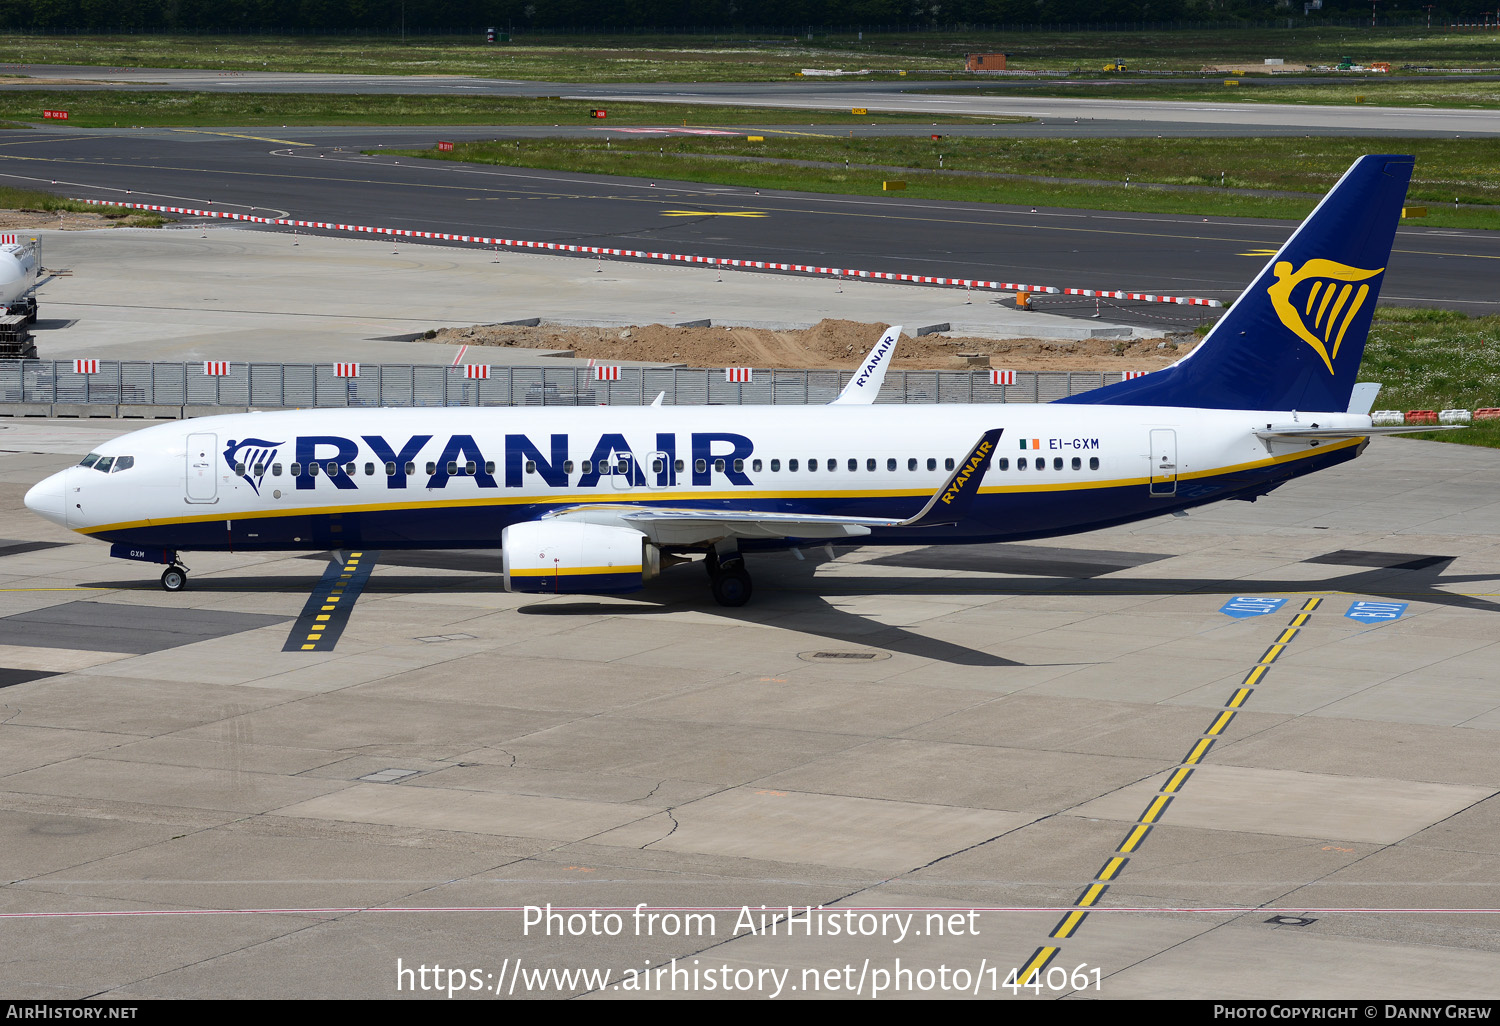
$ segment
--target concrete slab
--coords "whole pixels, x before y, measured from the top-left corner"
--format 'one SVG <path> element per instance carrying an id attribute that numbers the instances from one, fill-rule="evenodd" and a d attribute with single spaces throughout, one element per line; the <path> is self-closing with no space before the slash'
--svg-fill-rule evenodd
<path id="1" fill-rule="evenodd" d="M 1191 788 L 1185 788 L 1175 797 L 1169 813 L 1175 825 L 1389 844 L 1402 839 L 1496 793 L 1490 788 L 1213 765 L 1200 765 L 1194 772 Z M 1124 788 L 1080 806 L 1069 814 L 1133 822 L 1152 800 L 1163 780 L 1159 778 Z"/>

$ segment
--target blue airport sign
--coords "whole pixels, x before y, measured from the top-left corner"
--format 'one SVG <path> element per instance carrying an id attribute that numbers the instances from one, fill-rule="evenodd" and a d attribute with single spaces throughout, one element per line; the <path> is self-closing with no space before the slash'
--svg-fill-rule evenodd
<path id="1" fill-rule="evenodd" d="M 1235 618 L 1247 618 L 1269 614 L 1278 611 L 1286 602 L 1286 598 L 1278 598 L 1247 596 L 1236 596 L 1228 601 L 1220 608 L 1220 612 Z"/>
<path id="2" fill-rule="evenodd" d="M 1344 615 L 1348 618 L 1369 622 L 1396 620 L 1407 610 L 1408 603 L 1401 603 L 1366 601 L 1354 601 Z"/>

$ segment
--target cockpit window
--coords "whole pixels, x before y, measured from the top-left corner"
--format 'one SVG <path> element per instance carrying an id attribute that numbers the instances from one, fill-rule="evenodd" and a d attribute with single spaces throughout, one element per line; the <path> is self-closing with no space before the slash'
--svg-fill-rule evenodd
<path id="1" fill-rule="evenodd" d="M 134 457 L 129 455 L 116 457 L 113 465 L 112 472 L 117 473 L 133 468 L 134 462 Z"/>
<path id="2" fill-rule="evenodd" d="M 95 453 L 90 453 L 83 458 L 80 463 L 79 466 L 87 468 L 93 466 L 100 458 L 99 454 Z"/>
<path id="3" fill-rule="evenodd" d="M 114 461 L 113 457 L 103 456 L 93 465 L 93 469 L 106 473 L 109 472 Z"/>

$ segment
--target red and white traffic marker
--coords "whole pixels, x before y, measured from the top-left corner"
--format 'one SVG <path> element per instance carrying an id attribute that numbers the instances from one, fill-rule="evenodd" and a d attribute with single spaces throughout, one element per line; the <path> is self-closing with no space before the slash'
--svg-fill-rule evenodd
<path id="1" fill-rule="evenodd" d="M 1149 373 L 1148 371 L 1124 371 L 1122 374 L 1122 380 L 1129 380 L 1142 377 Z"/>
<path id="2" fill-rule="evenodd" d="M 617 365 L 596 365 L 594 368 L 596 380 L 605 381 L 616 381 L 620 380 L 620 372 L 621 368 Z"/>
<path id="3" fill-rule="evenodd" d="M 230 374 L 231 363 L 228 361 L 204 361 L 203 366 L 203 373 L 207 376 L 226 376 Z"/>
<path id="4" fill-rule="evenodd" d="M 95 374 L 99 373 L 99 360 L 95 359 L 77 359 L 73 361 L 74 369 L 74 373 L 82 375 Z"/>
<path id="5" fill-rule="evenodd" d="M 464 366 L 465 378 L 475 380 L 488 380 L 490 377 L 490 365 L 474 365 L 470 364 Z"/>
<path id="6" fill-rule="evenodd" d="M 334 376 L 349 378 L 355 378 L 359 377 L 359 369 L 360 365 L 357 363 L 334 363 Z"/>
<path id="7" fill-rule="evenodd" d="M 731 382 L 748 383 L 752 381 L 752 368 L 746 367 L 731 367 L 725 369 L 726 381 Z"/>
<path id="8" fill-rule="evenodd" d="M 1016 382 L 1016 372 L 1013 370 L 992 370 L 990 375 L 991 385 L 1014 385 Z"/>

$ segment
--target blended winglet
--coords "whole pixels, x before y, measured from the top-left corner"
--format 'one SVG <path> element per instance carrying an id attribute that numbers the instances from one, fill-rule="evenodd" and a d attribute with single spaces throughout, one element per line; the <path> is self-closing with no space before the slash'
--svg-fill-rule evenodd
<path id="1" fill-rule="evenodd" d="M 984 432 L 942 487 L 933 496 L 918 514 L 896 525 L 902 527 L 928 527 L 958 523 L 964 517 L 977 494 L 1003 432 L 1003 428 L 994 428 Z"/>
<path id="2" fill-rule="evenodd" d="M 830 405 L 862 405 L 873 404 L 878 394 L 902 332 L 901 325 L 893 325 L 884 333 L 837 398 Z"/>

